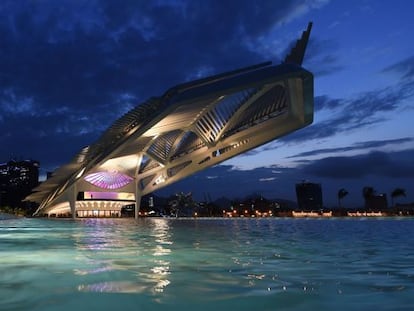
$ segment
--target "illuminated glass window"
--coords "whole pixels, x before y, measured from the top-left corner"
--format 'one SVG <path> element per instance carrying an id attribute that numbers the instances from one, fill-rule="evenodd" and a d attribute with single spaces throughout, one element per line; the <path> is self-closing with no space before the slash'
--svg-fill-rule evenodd
<path id="1" fill-rule="evenodd" d="M 84 177 L 85 180 L 93 185 L 103 189 L 118 189 L 123 187 L 127 185 L 134 179 L 124 174 L 120 173 L 116 171 L 105 171 L 103 172 L 98 172 L 90 174 Z"/>

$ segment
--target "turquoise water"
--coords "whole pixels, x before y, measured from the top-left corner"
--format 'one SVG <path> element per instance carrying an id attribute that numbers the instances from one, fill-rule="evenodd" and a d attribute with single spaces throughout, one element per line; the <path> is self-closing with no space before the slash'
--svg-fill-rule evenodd
<path id="1" fill-rule="evenodd" d="M 75 220 L 19 219 L 0 220 L 0 310 L 238 310 L 414 310 L 414 218 L 348 219 L 164 219 L 148 218 L 136 221 L 132 219 L 93 219 Z"/>

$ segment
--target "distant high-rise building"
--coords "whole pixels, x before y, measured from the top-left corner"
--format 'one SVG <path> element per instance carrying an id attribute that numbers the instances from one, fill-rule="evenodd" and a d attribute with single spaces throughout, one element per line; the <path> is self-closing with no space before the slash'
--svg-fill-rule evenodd
<path id="1" fill-rule="evenodd" d="M 303 182 L 296 185 L 296 189 L 297 201 L 299 209 L 304 210 L 318 210 L 323 208 L 322 191 L 321 184 L 307 182 Z"/>
<path id="2" fill-rule="evenodd" d="M 34 187 L 38 186 L 39 172 L 39 162 L 31 160 L 25 160 L 19 161 L 11 160 L 5 163 L 0 163 L 0 206 L 7 206 L 16 207 L 20 205 L 25 196 L 29 195 Z"/>
<path id="3" fill-rule="evenodd" d="M 368 210 L 383 210 L 387 208 L 388 207 L 387 196 L 386 194 L 382 193 L 377 195 L 378 194 L 371 195 L 365 198 L 365 208 Z"/>

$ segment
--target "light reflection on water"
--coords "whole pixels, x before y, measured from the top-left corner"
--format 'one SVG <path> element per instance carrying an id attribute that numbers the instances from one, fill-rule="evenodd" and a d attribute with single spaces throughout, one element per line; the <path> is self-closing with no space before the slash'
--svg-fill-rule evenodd
<path id="1" fill-rule="evenodd" d="M 131 272 L 136 275 L 136 279 L 129 281 L 110 281 L 82 284 L 78 285 L 78 290 L 84 292 L 140 293 L 147 291 L 154 293 L 163 291 L 170 283 L 167 277 L 170 273 L 168 260 L 159 259 L 159 257 L 168 255 L 172 252 L 167 246 L 171 244 L 169 230 L 169 225 L 167 221 L 153 218 L 149 220 L 138 242 L 136 238 L 136 233 L 132 231 L 127 233 L 119 229 L 120 220 L 109 219 L 89 219 L 84 221 L 89 230 L 77 232 L 73 234 L 76 249 L 79 253 L 77 257 L 79 261 L 86 262 L 89 269 L 74 269 L 74 273 L 78 275 L 89 275 L 112 271 L 123 271 Z M 135 222 L 128 220 L 121 220 L 126 225 L 138 229 Z M 137 258 L 143 264 L 144 270 L 137 262 Z"/>
<path id="2" fill-rule="evenodd" d="M 147 218 L 137 221 L 130 219 L 90 219 L 76 220 L 14 219 L 0 220 L 0 310 L 112 310 L 121 306 L 127 310 L 136 310 L 139 305 L 144 310 L 156 310 L 161 307 L 184 310 L 193 309 L 206 310 L 217 309 L 260 310 L 412 310 L 414 306 L 411 297 L 414 287 L 414 249 L 412 241 L 414 227 L 412 218 L 360 220 L 354 219 L 263 219 L 259 220 L 245 219 L 205 219 L 191 220 Z"/>

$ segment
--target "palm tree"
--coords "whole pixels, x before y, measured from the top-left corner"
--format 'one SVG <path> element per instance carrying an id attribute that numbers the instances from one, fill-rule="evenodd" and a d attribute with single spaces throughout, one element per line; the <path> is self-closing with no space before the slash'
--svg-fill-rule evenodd
<path id="1" fill-rule="evenodd" d="M 406 193 L 405 189 L 401 188 L 396 188 L 392 191 L 391 196 L 392 202 L 391 206 L 394 206 L 394 198 L 401 197 L 401 196 L 406 197 Z"/>
<path id="2" fill-rule="evenodd" d="M 339 190 L 338 191 L 338 195 L 337 193 L 338 201 L 338 206 L 341 207 L 341 201 L 347 194 L 348 196 L 348 191 L 346 189 L 342 188 Z"/>

